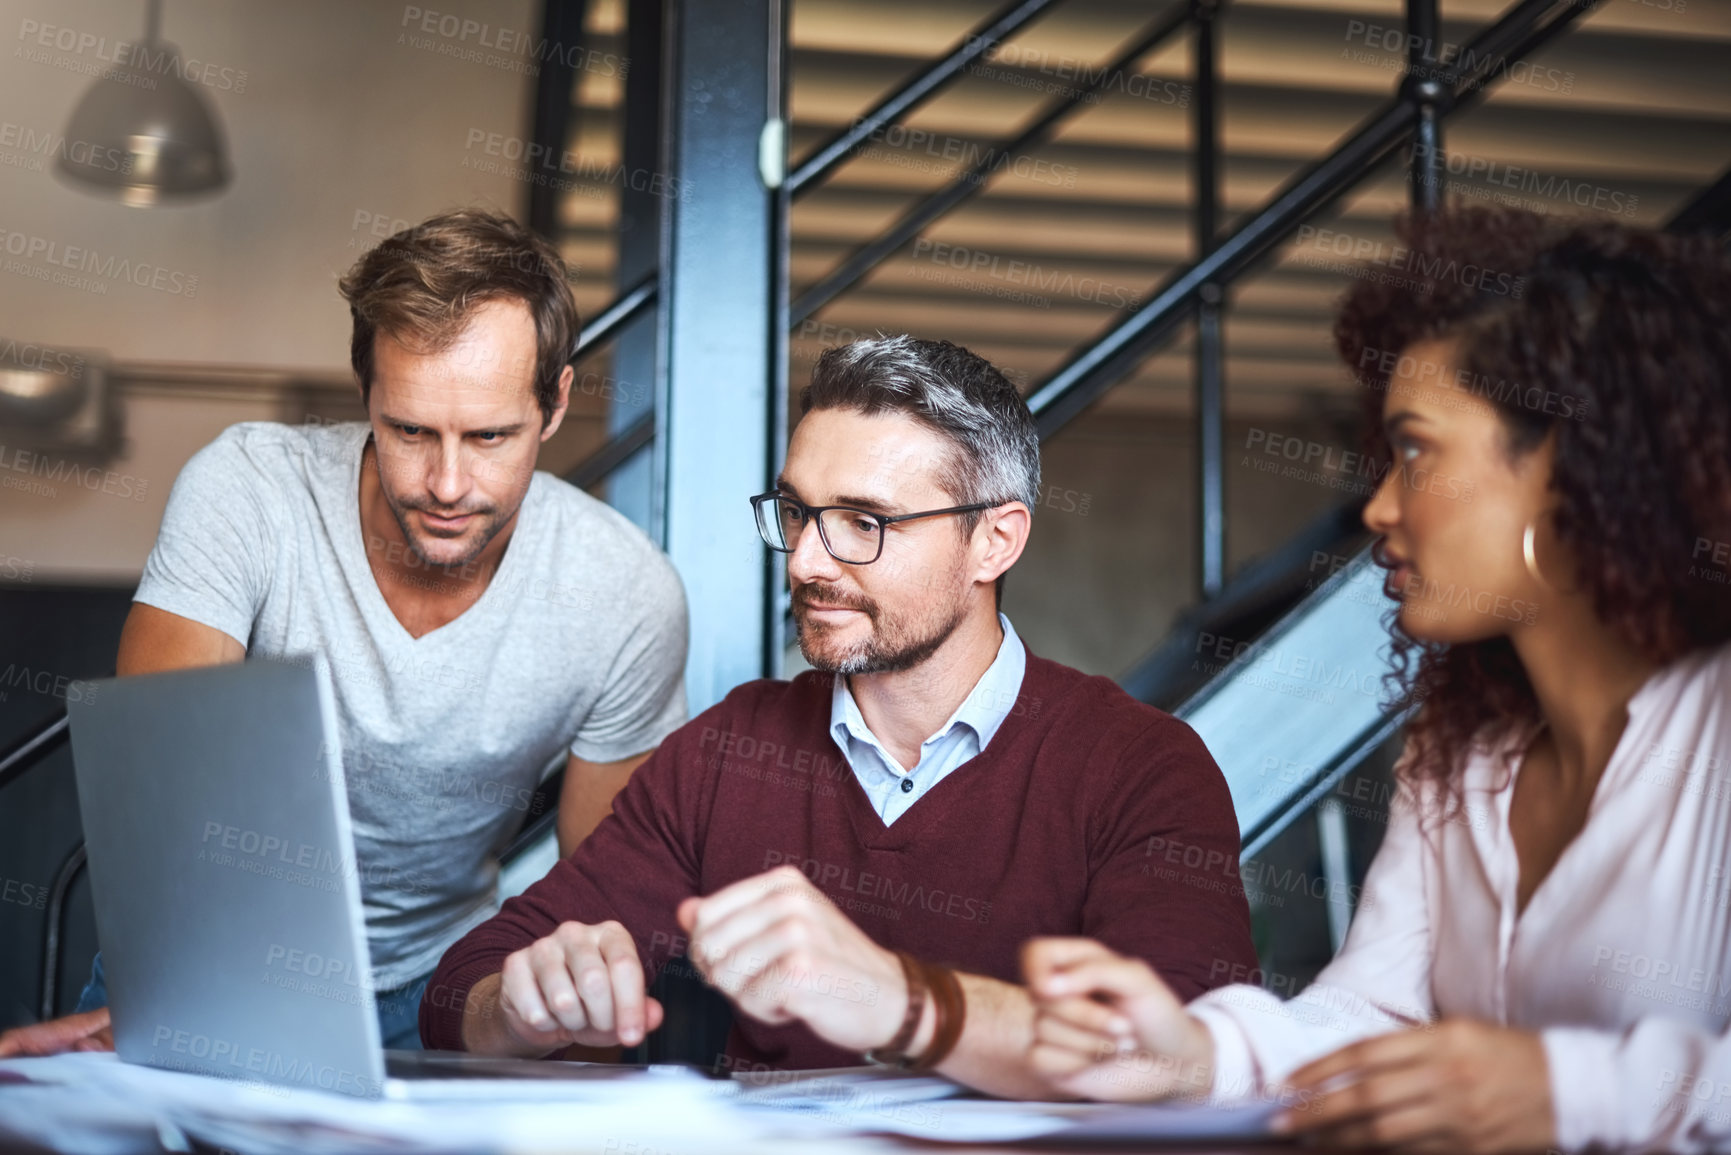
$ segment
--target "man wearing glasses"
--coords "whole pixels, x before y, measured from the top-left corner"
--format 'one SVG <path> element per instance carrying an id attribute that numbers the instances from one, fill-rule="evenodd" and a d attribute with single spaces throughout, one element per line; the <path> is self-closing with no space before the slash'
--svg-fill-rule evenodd
<path id="1" fill-rule="evenodd" d="M 1190 728 L 1095 678 L 1030 654 L 998 607 L 1004 575 L 1023 552 L 1039 487 L 1038 439 L 1030 413 L 1010 383 L 983 359 L 947 343 L 893 336 L 830 349 L 818 360 L 776 489 L 751 499 L 764 543 L 785 554 L 800 648 L 813 669 L 793 679 L 749 682 L 670 737 L 631 778 L 592 837 L 445 954 L 420 1008 L 426 1045 L 494 1054 L 544 1055 L 570 1044 L 635 1044 L 661 1024 L 664 1009 L 646 994 L 646 979 L 681 953 L 740 1011 L 720 1065 L 742 1070 L 818 1068 L 875 1060 L 937 1072 L 999 1096 L 1042 1094 L 1027 1064 L 1033 1014 L 1017 979 L 1019 946 L 1034 935 L 1087 934 L 1158 967 L 1187 999 L 1256 964 L 1237 867 L 1238 835 L 1229 793 L 1211 757 Z"/>

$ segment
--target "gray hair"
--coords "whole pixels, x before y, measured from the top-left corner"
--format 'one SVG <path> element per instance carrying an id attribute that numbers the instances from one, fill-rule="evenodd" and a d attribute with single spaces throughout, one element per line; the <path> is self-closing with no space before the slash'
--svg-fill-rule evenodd
<path id="1" fill-rule="evenodd" d="M 962 504 L 1024 502 L 1031 512 L 1038 504 L 1040 489 L 1040 445 L 1033 416 L 1011 382 L 996 367 L 967 349 L 945 341 L 919 340 L 907 335 L 881 336 L 826 349 L 815 364 L 810 384 L 800 392 L 801 414 L 818 409 L 845 409 L 871 415 L 888 412 L 903 412 L 947 438 L 955 451 L 938 472 L 938 481 Z M 971 533 L 978 520 L 978 513 L 962 518 L 963 533 Z"/>

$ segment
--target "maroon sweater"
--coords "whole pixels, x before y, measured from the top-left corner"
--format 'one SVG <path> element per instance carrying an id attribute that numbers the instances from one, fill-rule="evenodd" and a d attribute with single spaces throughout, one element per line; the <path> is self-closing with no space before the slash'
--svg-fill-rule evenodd
<path id="1" fill-rule="evenodd" d="M 1019 984 L 1019 947 L 1034 935 L 1085 935 L 1152 964 L 1185 1001 L 1257 967 L 1237 865 L 1239 844 L 1235 815 L 1224 779 L 1203 743 L 1187 725 L 1131 698 L 1112 682 L 1029 654 L 1018 700 L 984 751 L 951 772 L 891 826 L 884 826 L 828 732 L 833 676 L 819 673 L 748 683 L 671 735 L 631 777 L 596 830 L 542 879 L 450 947 L 431 979 L 420 1009 L 420 1034 L 428 1047 L 461 1050 L 461 1011 L 472 984 L 501 969 L 504 958 L 572 920 L 590 925 L 616 918 L 631 932 L 650 978 L 687 946 L 674 914 L 677 904 L 788 862 L 795 864 L 876 942 L 961 970 Z M 805 1069 L 858 1063 L 860 1057 L 825 1043 L 801 1024 L 770 1026 L 738 1014 L 727 1050 L 735 1067 Z"/>

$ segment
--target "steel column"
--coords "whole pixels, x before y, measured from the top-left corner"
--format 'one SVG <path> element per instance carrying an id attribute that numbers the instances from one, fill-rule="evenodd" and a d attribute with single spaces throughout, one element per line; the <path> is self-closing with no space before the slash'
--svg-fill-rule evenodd
<path id="1" fill-rule="evenodd" d="M 563 157 L 577 109 L 572 93 L 578 70 L 571 61 L 580 57 L 587 0 L 543 0 L 540 36 L 554 50 L 541 53 L 537 75 L 531 139 L 543 148 L 542 156 Z M 551 183 L 530 182 L 527 227 L 556 244 L 561 229 L 557 213 L 562 192 Z"/>
<path id="2" fill-rule="evenodd" d="M 1331 794 L 1317 804 L 1315 817 L 1322 877 L 1325 884 L 1325 907 L 1333 954 L 1338 954 L 1344 943 L 1354 912 L 1352 897 L 1350 838 L 1346 820 L 1346 808 L 1338 796 Z"/>
<path id="3" fill-rule="evenodd" d="M 759 163 L 765 183 L 771 187 L 769 328 L 766 334 L 770 358 L 768 426 L 768 477 L 779 476 L 790 434 L 789 398 L 790 372 L 791 217 L 793 200 L 799 189 L 787 172 L 790 123 L 788 112 L 789 3 L 778 3 L 770 65 L 767 70 L 768 98 L 774 129 L 765 132 L 761 142 Z M 790 626 L 786 603 L 786 558 L 766 549 L 763 614 L 765 673 L 780 677 Z M 850 153 L 837 154 L 835 163 Z M 822 167 L 808 171 L 831 171 Z"/>
<path id="4" fill-rule="evenodd" d="M 661 50 L 663 35 L 662 0 L 630 0 L 626 13 L 625 56 L 631 62 L 624 83 L 621 161 L 627 175 L 654 172 L 661 168 Z M 658 330 L 653 314 L 640 308 L 635 315 L 621 319 L 611 358 L 612 400 L 607 416 L 607 429 L 614 445 L 652 419 L 654 413 Z M 653 294 L 660 257 L 660 223 L 663 198 L 651 180 L 626 179 L 620 191 L 619 238 L 615 282 L 623 304 L 639 293 Z M 607 479 L 605 499 L 653 537 L 662 529 L 652 513 L 656 506 L 656 479 L 650 454 L 625 453 L 610 461 L 615 467 Z M 579 369 L 580 381 L 588 374 Z"/>
<path id="5" fill-rule="evenodd" d="M 670 185 L 662 216 L 655 470 L 665 495 L 657 514 L 666 551 L 685 578 L 691 633 L 686 689 L 693 713 L 715 704 L 729 689 L 767 673 L 764 613 L 768 600 L 763 546 L 753 528 L 745 498 L 768 487 L 773 199 L 759 174 L 760 139 L 776 108 L 769 99 L 781 23 L 780 0 L 668 0 L 665 83 L 662 88 L 664 157 Z"/>
<path id="6" fill-rule="evenodd" d="M 1223 406 L 1222 285 L 1211 280 L 1202 285 L 1198 297 L 1194 362 L 1197 421 L 1199 594 L 1206 600 L 1217 596 L 1225 583 L 1224 423 Z M 1192 11 L 1194 26 L 1194 220 L 1196 255 L 1199 261 L 1213 251 L 1218 233 L 1219 175 L 1216 0 L 1194 0 Z"/>
<path id="7" fill-rule="evenodd" d="M 1444 158 L 1442 154 L 1441 103 L 1446 92 L 1452 92 L 1452 84 L 1446 84 L 1438 42 L 1439 29 L 1437 0 L 1405 0 L 1409 50 L 1408 68 L 1402 94 L 1414 103 L 1417 115 L 1409 177 L 1412 208 L 1420 213 L 1434 213 L 1441 208 L 1443 201 Z"/>

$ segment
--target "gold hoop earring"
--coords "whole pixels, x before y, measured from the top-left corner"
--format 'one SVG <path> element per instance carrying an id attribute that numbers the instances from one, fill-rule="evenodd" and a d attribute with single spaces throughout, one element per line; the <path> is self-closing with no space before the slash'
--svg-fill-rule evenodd
<path id="1" fill-rule="evenodd" d="M 1523 559 L 1528 573 L 1539 586 L 1547 593 L 1555 592 L 1553 588 L 1540 571 L 1536 554 L 1536 519 L 1528 522 L 1524 528 L 1522 544 Z"/>

